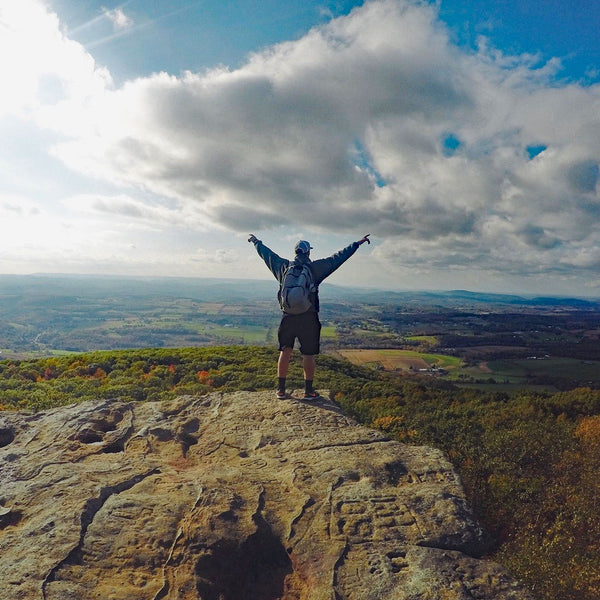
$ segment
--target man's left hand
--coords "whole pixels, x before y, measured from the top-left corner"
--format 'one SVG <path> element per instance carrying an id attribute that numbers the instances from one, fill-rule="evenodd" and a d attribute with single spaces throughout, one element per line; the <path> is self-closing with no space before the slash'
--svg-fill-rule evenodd
<path id="1" fill-rule="evenodd" d="M 369 244 L 371 243 L 369 236 L 372 234 L 366 234 L 362 239 L 358 241 L 358 244 L 361 245 L 366 242 Z"/>

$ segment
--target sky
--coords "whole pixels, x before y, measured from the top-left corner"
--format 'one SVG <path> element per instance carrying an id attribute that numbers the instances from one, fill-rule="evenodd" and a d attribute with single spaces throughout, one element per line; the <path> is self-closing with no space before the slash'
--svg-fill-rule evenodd
<path id="1" fill-rule="evenodd" d="M 600 4 L 583 0 L 235 0 L 102 0 L 0 0 L 0 252 L 0 273 L 80 273 L 269 279 L 270 274 L 247 240 L 251 232 L 281 256 L 290 257 L 298 238 L 311 241 L 313 259 L 327 256 L 369 233 L 373 239 L 329 279 L 335 284 L 401 290 L 469 289 L 475 291 L 600 297 Z"/>

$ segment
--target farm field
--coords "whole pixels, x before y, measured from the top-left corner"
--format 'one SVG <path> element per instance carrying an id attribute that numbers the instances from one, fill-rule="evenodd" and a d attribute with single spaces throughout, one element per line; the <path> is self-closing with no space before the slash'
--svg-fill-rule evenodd
<path id="1" fill-rule="evenodd" d="M 338 336 L 337 335 L 336 327 L 334 326 L 323 325 L 321 331 L 321 338 L 328 339 L 334 339 Z"/>
<path id="2" fill-rule="evenodd" d="M 364 366 L 381 367 L 388 371 L 403 371 L 438 368 L 450 371 L 459 368 L 461 364 L 461 359 L 447 355 L 423 353 L 409 350 L 395 349 L 347 349 L 338 351 L 339 354 L 355 365 Z"/>
<path id="3" fill-rule="evenodd" d="M 196 328 L 198 332 L 210 335 L 216 339 L 228 340 L 232 343 L 245 344 L 265 344 L 270 330 L 263 326 L 240 325 L 226 324 L 221 326 L 215 325 L 205 325 Z"/>
<path id="4" fill-rule="evenodd" d="M 455 350 L 462 356 L 467 359 L 479 359 L 483 360 L 495 354 L 504 354 L 523 355 L 530 352 L 530 348 L 526 346 L 487 345 L 479 345 L 481 346 L 467 347 L 456 347 Z"/>
<path id="5" fill-rule="evenodd" d="M 415 342 L 432 346 L 439 344 L 439 341 L 437 337 L 430 335 L 416 335 L 412 336 L 407 336 L 406 338 L 408 341 Z"/>
<path id="6" fill-rule="evenodd" d="M 592 387 L 600 385 L 600 361 L 592 361 L 570 358 L 509 359 L 480 362 L 476 365 L 467 366 L 460 358 L 441 354 L 433 354 L 401 349 L 345 349 L 335 352 L 355 365 L 383 369 L 390 372 L 410 373 L 416 371 L 442 369 L 441 375 L 461 386 L 500 391 L 512 391 L 524 388 L 541 391 L 555 391 L 572 387 L 574 382 Z"/>
<path id="7" fill-rule="evenodd" d="M 543 359 L 518 359 L 491 361 L 486 364 L 493 377 L 504 378 L 516 383 L 522 382 L 534 378 L 542 378 L 549 379 L 557 377 L 576 380 L 584 382 L 600 380 L 600 361 L 589 361 L 571 358 L 545 358 Z"/>
<path id="8" fill-rule="evenodd" d="M 591 361 L 572 358 L 557 357 L 537 359 L 507 359 L 482 362 L 475 366 L 465 367 L 451 373 L 449 377 L 459 386 L 503 392 L 510 392 L 525 389 L 542 392 L 553 392 L 580 387 L 586 387 L 597 388 L 600 384 L 600 361 Z"/>

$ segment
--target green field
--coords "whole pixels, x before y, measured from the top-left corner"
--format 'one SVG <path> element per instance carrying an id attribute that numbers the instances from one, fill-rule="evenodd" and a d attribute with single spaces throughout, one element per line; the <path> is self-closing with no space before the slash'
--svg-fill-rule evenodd
<path id="1" fill-rule="evenodd" d="M 459 368 L 461 364 L 461 359 L 457 357 L 439 354 L 433 354 L 401 349 L 344 349 L 338 353 L 355 365 L 379 367 L 391 371 L 416 370 L 434 368 L 452 370 Z"/>
<path id="2" fill-rule="evenodd" d="M 528 359 L 507 359 L 490 361 L 481 363 L 477 366 L 465 367 L 451 374 L 451 378 L 455 380 L 460 384 L 481 389 L 493 389 L 497 391 L 511 391 L 522 388 L 551 391 L 573 387 L 573 382 L 580 386 L 594 386 L 600 384 L 600 361 L 585 361 L 580 359 L 556 357 L 558 358 Z"/>
<path id="3" fill-rule="evenodd" d="M 198 328 L 199 332 L 210 334 L 218 339 L 228 340 L 228 342 L 250 344 L 264 344 L 267 340 L 268 328 L 261 326 L 237 326 L 233 325 L 229 326 L 207 326 Z"/>
<path id="4" fill-rule="evenodd" d="M 488 366 L 494 374 L 503 375 L 509 378 L 518 379 L 536 377 L 558 377 L 583 381 L 587 380 L 594 381 L 600 379 L 600 362 L 594 361 L 586 361 L 570 358 L 550 358 L 546 359 L 519 359 L 491 361 Z"/>
<path id="5" fill-rule="evenodd" d="M 321 337 L 324 338 L 329 339 L 333 339 L 337 337 L 336 328 L 335 326 L 323 326 L 321 330 Z"/>
<path id="6" fill-rule="evenodd" d="M 446 372 L 433 371 L 439 375 L 449 379 L 462 386 L 499 391 L 513 391 L 525 388 L 540 391 L 554 391 L 571 387 L 573 382 L 583 386 L 588 385 L 592 387 L 600 382 L 600 362 L 568 358 L 510 359 L 482 362 L 474 366 L 466 366 L 460 357 L 399 349 L 347 349 L 336 352 L 356 365 L 381 369 L 392 372 L 419 373 L 424 372 L 428 369 L 441 369 Z"/>
<path id="7" fill-rule="evenodd" d="M 434 346 L 438 344 L 439 340 L 435 336 L 427 335 L 416 335 L 414 336 L 409 336 L 406 338 L 408 341 L 421 343 L 422 344 Z"/>

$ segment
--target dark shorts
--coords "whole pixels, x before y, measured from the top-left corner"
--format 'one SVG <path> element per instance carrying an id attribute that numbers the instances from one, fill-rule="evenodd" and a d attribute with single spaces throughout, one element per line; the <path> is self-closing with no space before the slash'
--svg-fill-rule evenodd
<path id="1" fill-rule="evenodd" d="M 318 314 L 313 311 L 297 315 L 283 315 L 278 331 L 279 350 L 288 347 L 293 349 L 296 337 L 299 341 L 301 354 L 306 355 L 314 355 L 319 354 L 321 324 L 318 318 Z"/>

